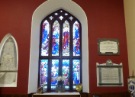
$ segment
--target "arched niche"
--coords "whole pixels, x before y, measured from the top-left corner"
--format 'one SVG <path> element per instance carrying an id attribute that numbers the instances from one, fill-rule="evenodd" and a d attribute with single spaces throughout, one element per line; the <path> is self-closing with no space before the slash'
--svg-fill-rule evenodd
<path id="1" fill-rule="evenodd" d="M 89 58 L 88 45 L 88 28 L 87 17 L 85 13 L 81 7 L 77 4 L 71 0 L 48 0 L 41 4 L 34 12 L 32 18 L 31 33 L 30 54 L 29 71 L 29 76 L 28 89 L 28 93 L 32 93 L 37 91 L 38 75 L 38 62 L 39 50 L 40 26 L 41 22 L 44 18 L 44 17 L 57 10 L 61 8 L 67 11 L 73 15 L 78 18 L 82 25 L 82 76 L 83 92 L 89 92 L 89 63 L 88 56 Z"/>
<path id="2" fill-rule="evenodd" d="M 17 43 L 15 39 L 11 34 L 7 34 L 2 40 L 0 46 L 0 87 L 17 87 L 17 83 L 18 67 L 18 48 Z"/>

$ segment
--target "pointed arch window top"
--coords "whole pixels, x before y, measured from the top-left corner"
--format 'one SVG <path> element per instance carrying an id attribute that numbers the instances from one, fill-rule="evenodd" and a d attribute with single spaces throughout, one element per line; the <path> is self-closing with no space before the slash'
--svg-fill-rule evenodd
<path id="1" fill-rule="evenodd" d="M 57 10 L 55 13 L 50 14 L 48 17 L 50 20 L 51 21 L 52 21 L 56 18 L 57 18 L 62 21 L 62 20 L 67 19 L 69 19 L 71 21 L 74 19 L 72 15 L 64 10 L 62 9 Z"/>

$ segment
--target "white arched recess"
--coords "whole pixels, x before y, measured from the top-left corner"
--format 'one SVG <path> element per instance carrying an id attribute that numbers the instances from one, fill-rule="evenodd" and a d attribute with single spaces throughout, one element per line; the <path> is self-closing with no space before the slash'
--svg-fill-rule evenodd
<path id="1" fill-rule="evenodd" d="M 32 19 L 31 34 L 31 38 L 30 55 L 29 73 L 28 88 L 28 93 L 32 93 L 37 91 L 38 75 L 38 63 L 39 49 L 40 25 L 41 22 L 45 17 L 46 16 L 55 11 L 59 9 L 63 9 L 67 11 L 73 15 L 80 20 L 80 21 L 82 25 L 82 76 L 83 92 L 89 92 L 89 69 L 88 54 L 88 28 L 87 17 L 85 13 L 81 7 L 73 1 L 71 0 L 47 0 L 36 9 L 33 14 Z"/>

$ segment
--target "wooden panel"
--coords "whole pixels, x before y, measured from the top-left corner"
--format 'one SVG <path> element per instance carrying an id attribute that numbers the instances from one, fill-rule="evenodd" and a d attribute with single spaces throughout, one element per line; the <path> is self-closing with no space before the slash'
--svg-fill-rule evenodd
<path id="1" fill-rule="evenodd" d="M 123 92 L 119 93 L 99 93 L 89 94 L 89 97 L 93 97 L 93 95 L 96 97 L 130 97 L 130 93 L 128 92 Z"/>
<path id="2" fill-rule="evenodd" d="M 40 95 L 28 94 L 0 94 L 0 97 L 80 97 L 81 94 L 81 97 L 130 97 L 130 93 L 128 92 L 122 92 L 120 93 L 80 93 L 80 95 L 46 95 L 38 94 Z"/>
<path id="3" fill-rule="evenodd" d="M 88 97 L 88 93 L 83 93 L 85 92 L 81 93 L 80 92 L 81 97 Z"/>
<path id="4" fill-rule="evenodd" d="M 24 94 L 1 94 L 0 97 L 32 97 L 32 95 Z"/>
<path id="5" fill-rule="evenodd" d="M 80 97 L 80 95 L 33 95 L 33 97 Z"/>

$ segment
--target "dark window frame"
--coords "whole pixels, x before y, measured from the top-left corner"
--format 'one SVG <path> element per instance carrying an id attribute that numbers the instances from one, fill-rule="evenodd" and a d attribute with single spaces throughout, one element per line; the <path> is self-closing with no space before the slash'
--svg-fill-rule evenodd
<path id="1" fill-rule="evenodd" d="M 82 43 L 81 39 L 82 40 L 81 36 L 82 32 L 81 24 L 79 20 L 68 12 L 62 9 L 59 9 L 59 10 L 53 12 L 43 19 L 40 25 L 40 37 L 39 52 L 39 61 L 38 72 L 39 70 L 38 75 L 38 87 L 40 87 L 40 60 L 43 59 L 48 59 L 48 75 L 49 73 L 48 78 L 48 83 L 47 87 L 48 87 L 47 91 L 50 92 L 54 91 L 52 90 L 51 89 L 51 65 L 52 67 L 51 63 L 51 59 L 59 59 L 60 65 L 60 76 L 62 73 L 62 60 L 65 59 L 69 59 L 70 61 L 70 81 L 69 79 L 70 84 L 69 87 L 70 87 L 68 91 L 73 92 L 71 91 L 76 91 L 73 88 L 73 81 L 72 77 L 73 77 L 72 67 L 71 63 L 72 65 L 72 60 L 75 59 L 79 59 L 80 61 L 80 83 L 82 83 Z M 49 45 L 49 54 L 51 55 L 45 56 L 41 56 L 41 52 L 42 36 L 42 25 L 45 20 L 49 20 L 48 21 L 50 24 L 51 25 L 50 30 L 50 37 L 51 39 L 52 33 L 52 26 L 55 20 L 57 20 L 59 23 L 61 27 L 60 28 L 60 49 L 59 56 L 52 56 L 51 53 L 51 45 Z M 70 27 L 70 33 L 71 31 L 70 36 L 70 56 L 62 56 L 62 29 L 63 23 L 66 21 L 64 20 L 68 20 Z M 72 47 L 73 49 L 72 41 L 73 43 L 72 38 L 73 28 L 73 24 L 76 20 L 80 25 L 80 43 L 81 49 L 80 47 L 81 51 L 80 56 L 73 56 L 73 51 Z M 65 19 L 62 20 L 58 19 L 60 18 L 58 17 L 62 15 L 63 17 L 65 12 L 66 13 L 69 14 L 63 18 Z M 55 19 L 51 20 L 48 18 L 51 16 L 55 17 Z M 60 14 L 56 16 L 55 14 L 54 16 L 54 13 L 58 13 Z M 73 17 L 72 21 L 71 19 L 70 21 L 69 17 Z M 52 41 L 50 38 L 49 44 L 50 42 L 52 45 Z M 64 12 L 62 13 L 60 13 L 61 10 Z"/>

